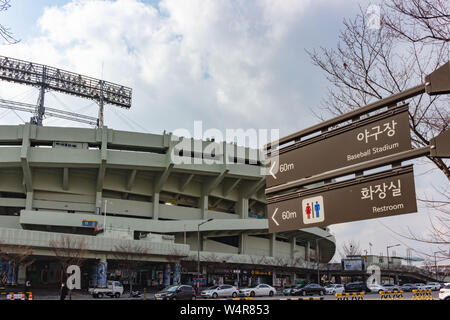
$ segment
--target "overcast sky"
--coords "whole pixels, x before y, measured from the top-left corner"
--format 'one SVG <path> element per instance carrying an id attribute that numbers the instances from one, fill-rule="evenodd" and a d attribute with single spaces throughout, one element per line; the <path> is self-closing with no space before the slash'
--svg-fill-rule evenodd
<path id="1" fill-rule="evenodd" d="M 328 84 L 322 72 L 311 63 L 304 49 L 336 46 L 343 19 L 353 17 L 359 9 L 358 5 L 367 6 L 370 1 L 326 0 L 263 0 L 259 1 L 183 0 L 142 1 L 132 0 L 106 1 L 16 0 L 8 11 L 0 13 L 0 22 L 10 28 L 20 43 L 1 46 L 0 54 L 41 63 L 126 85 L 133 89 L 133 105 L 130 111 L 109 106 L 105 109 L 105 122 L 108 127 L 121 130 L 160 133 L 185 128 L 193 132 L 194 121 L 202 120 L 203 129 L 216 128 L 224 132 L 228 129 L 279 129 L 281 136 L 303 129 L 319 122 L 312 111 L 320 113 L 318 106 L 325 96 Z M 407 247 L 431 253 L 439 249 L 432 246 L 409 241 L 393 233 L 389 228 L 405 235 L 410 227 L 420 237 L 428 232 L 433 213 L 419 204 L 419 213 L 330 226 L 336 237 L 338 249 L 346 242 L 353 240 L 360 243 L 361 249 L 373 254 L 386 254 L 386 246 L 401 243 L 400 247 L 390 249 L 400 256 L 405 256 Z M 433 187 L 448 188 L 448 182 L 442 174 L 425 163 L 415 166 L 417 197 L 437 197 Z M 45 106 L 65 109 L 96 116 L 98 112 L 94 102 L 48 92 Z M 38 89 L 0 82 L 0 98 L 33 103 L 37 101 Z M 0 110 L 0 124 L 19 124 L 29 120 L 31 114 Z M 44 121 L 44 125 L 55 126 L 65 125 L 84 126 L 50 118 Z"/>

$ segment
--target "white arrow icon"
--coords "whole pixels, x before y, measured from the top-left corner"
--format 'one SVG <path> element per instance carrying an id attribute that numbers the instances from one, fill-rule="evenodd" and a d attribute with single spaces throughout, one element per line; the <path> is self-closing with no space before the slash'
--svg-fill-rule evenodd
<path id="1" fill-rule="evenodd" d="M 273 162 L 273 163 L 269 171 L 269 173 L 274 177 L 272 178 L 276 179 L 276 177 L 274 173 L 273 174 L 273 170 L 276 164 L 276 162 Z"/>
<path id="2" fill-rule="evenodd" d="M 278 210 L 278 208 L 276 208 L 272 216 L 272 220 L 274 221 L 277 226 L 279 226 L 279 223 L 274 219 L 276 218 L 274 218 Z"/>

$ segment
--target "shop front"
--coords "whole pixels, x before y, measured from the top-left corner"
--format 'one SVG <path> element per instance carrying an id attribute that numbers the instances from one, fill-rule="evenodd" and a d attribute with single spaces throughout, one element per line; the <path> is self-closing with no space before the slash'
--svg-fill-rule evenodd
<path id="1" fill-rule="evenodd" d="M 254 269 L 256 270 L 250 270 L 248 278 L 248 287 L 252 287 L 257 285 L 260 284 L 265 284 L 272 285 L 273 279 L 273 275 L 271 271 L 269 271 Z"/>
<path id="2" fill-rule="evenodd" d="M 240 285 L 241 271 L 240 269 L 232 269 L 218 268 L 214 268 L 210 267 L 209 269 L 208 267 L 207 279 L 208 285 L 216 285 L 227 284 L 235 286 L 239 286 Z"/>
<path id="3" fill-rule="evenodd" d="M 285 289 L 283 288 L 288 287 L 294 284 L 294 278 L 293 274 L 289 274 L 285 272 L 276 271 L 275 274 L 273 286 L 276 288 Z"/>

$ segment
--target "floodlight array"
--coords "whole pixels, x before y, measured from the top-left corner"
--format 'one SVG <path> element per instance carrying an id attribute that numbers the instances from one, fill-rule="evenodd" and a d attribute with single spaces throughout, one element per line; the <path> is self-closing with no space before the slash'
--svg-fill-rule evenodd
<path id="1" fill-rule="evenodd" d="M 132 89 L 124 86 L 67 71 L 44 65 L 25 61 L 4 56 L 0 56 L 0 79 L 13 82 L 40 87 L 44 87 L 48 89 L 99 101 L 129 109 L 131 105 Z"/>

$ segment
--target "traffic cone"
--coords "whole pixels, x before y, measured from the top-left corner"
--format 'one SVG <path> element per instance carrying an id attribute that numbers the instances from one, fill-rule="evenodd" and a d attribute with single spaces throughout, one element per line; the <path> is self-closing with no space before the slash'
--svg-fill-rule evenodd
<path id="1" fill-rule="evenodd" d="M 32 292 L 28 292 L 29 296 L 28 294 L 28 300 L 33 300 L 32 296 Z"/>

